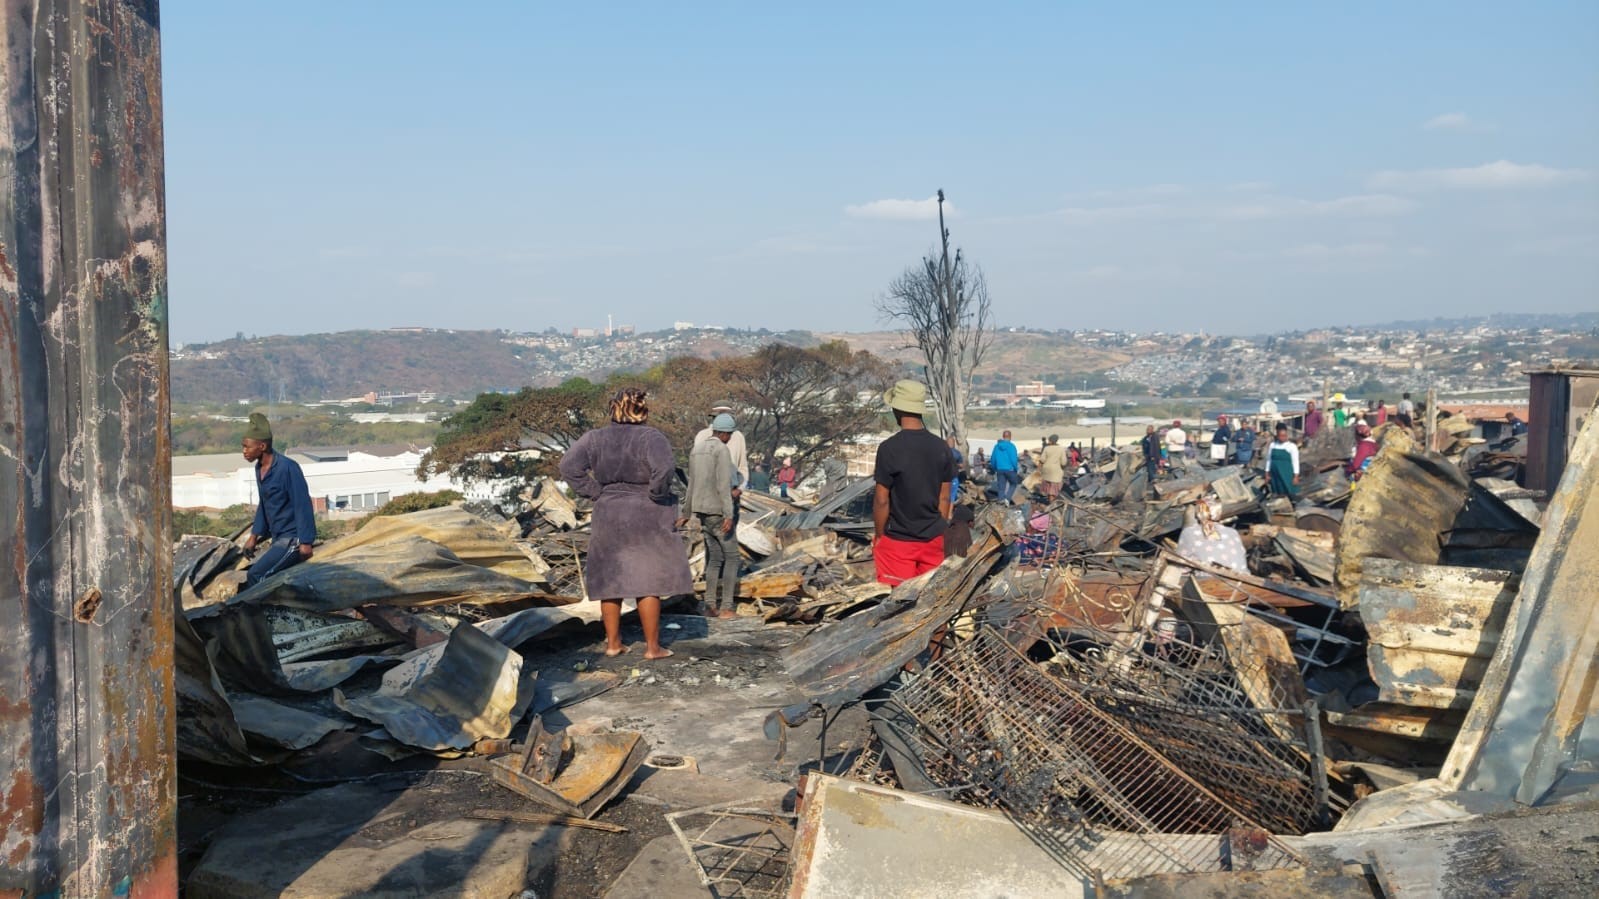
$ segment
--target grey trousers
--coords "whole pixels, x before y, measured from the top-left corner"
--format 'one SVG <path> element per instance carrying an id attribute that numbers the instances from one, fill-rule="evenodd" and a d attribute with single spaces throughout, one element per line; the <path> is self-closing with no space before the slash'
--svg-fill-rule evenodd
<path id="1" fill-rule="evenodd" d="M 698 514 L 703 533 L 706 556 L 705 573 L 705 601 L 708 607 L 715 611 L 735 609 L 741 561 L 736 534 L 736 520 L 734 529 L 725 535 L 720 532 L 725 518 L 719 514 Z"/>

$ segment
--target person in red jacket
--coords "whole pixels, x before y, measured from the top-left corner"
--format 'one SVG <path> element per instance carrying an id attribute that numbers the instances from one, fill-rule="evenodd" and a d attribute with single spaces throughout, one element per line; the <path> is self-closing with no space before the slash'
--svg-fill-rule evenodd
<path id="1" fill-rule="evenodd" d="M 782 461 L 782 465 L 776 475 L 776 479 L 779 489 L 779 496 L 786 501 L 790 498 L 790 490 L 794 488 L 797 483 L 797 470 L 792 463 L 792 457 L 785 457 Z"/>
<path id="2" fill-rule="evenodd" d="M 1370 426 L 1365 421 L 1360 421 L 1355 425 L 1356 439 L 1354 454 L 1350 461 L 1345 467 L 1346 474 L 1353 479 L 1358 480 L 1368 461 L 1374 457 L 1378 450 L 1378 444 L 1372 435 Z"/>

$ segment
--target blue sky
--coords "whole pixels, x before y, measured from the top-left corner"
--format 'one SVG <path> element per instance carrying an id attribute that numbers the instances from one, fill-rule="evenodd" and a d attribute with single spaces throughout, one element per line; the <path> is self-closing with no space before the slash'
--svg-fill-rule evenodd
<path id="1" fill-rule="evenodd" d="M 732 326 L 862 331 L 880 326 L 872 302 L 937 239 L 928 197 L 947 191 L 954 240 L 985 267 L 999 320 L 1006 325 L 1254 332 L 1440 315 L 1599 310 L 1599 3 L 1551 3 L 785 4 L 289 2 L 255 4 L 168 0 L 162 6 L 172 335 L 175 341 L 406 325 L 534 330 L 623 322 L 654 330 L 679 319 Z"/>

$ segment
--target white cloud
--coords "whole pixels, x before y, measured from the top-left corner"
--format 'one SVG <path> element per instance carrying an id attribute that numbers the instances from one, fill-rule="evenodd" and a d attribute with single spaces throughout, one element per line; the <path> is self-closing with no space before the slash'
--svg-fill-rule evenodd
<path id="1" fill-rule="evenodd" d="M 844 210 L 846 216 L 853 218 L 892 221 L 925 221 L 936 220 L 938 216 L 938 202 L 935 196 L 924 200 L 882 199 L 856 205 L 847 205 Z M 954 216 L 954 206 L 946 201 L 944 210 L 946 218 Z"/>
<path id="2" fill-rule="evenodd" d="M 1519 164 L 1504 159 L 1472 167 L 1378 172 L 1367 181 L 1373 189 L 1408 191 L 1441 190 L 1484 190 L 1546 187 L 1566 183 L 1585 181 L 1591 176 L 1588 171 L 1577 169 L 1559 169 L 1537 164 Z"/>
<path id="3" fill-rule="evenodd" d="M 1487 130 L 1486 128 L 1472 121 L 1466 114 L 1458 112 L 1451 112 L 1435 116 L 1423 123 L 1422 127 L 1427 130 L 1456 131 L 1466 132 L 1471 131 Z"/>

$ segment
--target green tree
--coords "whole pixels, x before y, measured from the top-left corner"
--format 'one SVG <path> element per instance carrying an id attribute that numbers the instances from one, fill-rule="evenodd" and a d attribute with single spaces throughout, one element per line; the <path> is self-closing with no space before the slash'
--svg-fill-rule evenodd
<path id="1" fill-rule="evenodd" d="M 561 454 L 586 431 L 605 421 L 604 388 L 576 378 L 556 388 L 525 388 L 515 394 L 484 394 L 443 421 L 437 440 L 418 465 L 418 477 L 429 478 L 447 470 L 465 484 L 506 481 L 506 493 L 514 494 L 532 477 L 553 474 Z"/>
<path id="2" fill-rule="evenodd" d="M 749 449 L 767 459 L 775 458 L 781 447 L 795 447 L 797 463 L 815 462 L 829 456 L 854 439 L 881 426 L 883 410 L 879 395 L 895 377 L 892 365 L 866 351 L 852 352 L 845 342 L 834 341 L 809 350 L 780 344 L 770 344 L 753 355 L 728 366 L 728 381 L 737 385 L 747 410 L 742 423 Z"/>

